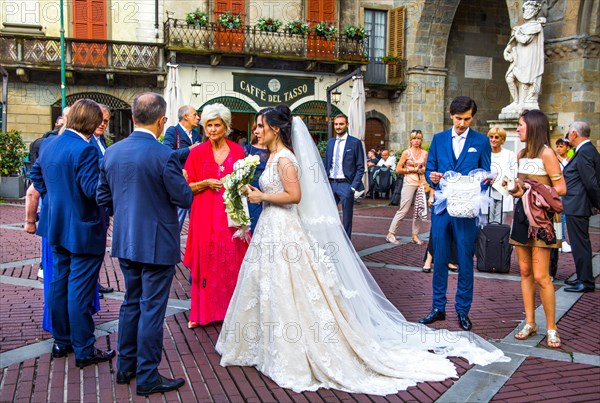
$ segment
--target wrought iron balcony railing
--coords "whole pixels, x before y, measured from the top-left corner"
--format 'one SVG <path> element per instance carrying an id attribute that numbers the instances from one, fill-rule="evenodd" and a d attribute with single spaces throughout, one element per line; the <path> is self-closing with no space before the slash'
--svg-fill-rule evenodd
<path id="1" fill-rule="evenodd" d="M 68 68 L 77 68 L 81 70 L 90 69 L 110 72 L 125 71 L 129 73 L 140 72 L 149 73 L 147 72 L 161 73 L 164 69 L 164 45 L 160 44 L 101 40 L 94 40 L 65 38 L 65 61 Z M 55 37 L 35 36 L 27 36 L 0 34 L 0 64 L 7 67 L 60 68 L 60 39 Z"/>
<path id="2" fill-rule="evenodd" d="M 368 62 L 368 38 L 362 41 L 349 39 L 344 36 L 337 36 L 329 40 L 313 34 L 309 34 L 305 36 L 290 34 L 284 31 L 272 32 L 261 31 L 254 26 L 243 26 L 237 30 L 226 29 L 215 23 L 210 23 L 203 27 L 188 25 L 185 21 L 169 18 L 164 24 L 165 43 L 168 49 L 190 53 L 230 53 L 271 57 L 331 61 L 349 61 L 363 63 Z"/>

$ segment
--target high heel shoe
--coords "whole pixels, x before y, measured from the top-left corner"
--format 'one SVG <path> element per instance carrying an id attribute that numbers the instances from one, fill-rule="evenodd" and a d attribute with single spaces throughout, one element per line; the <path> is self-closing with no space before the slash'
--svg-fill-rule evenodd
<path id="1" fill-rule="evenodd" d="M 193 329 L 199 327 L 200 325 L 199 323 L 192 321 L 188 321 L 188 329 Z"/>
<path id="2" fill-rule="evenodd" d="M 386 241 L 393 244 L 399 245 L 400 244 L 400 240 L 399 242 L 394 235 L 387 235 L 386 237 Z"/>
<path id="3" fill-rule="evenodd" d="M 547 341 L 548 347 L 555 348 L 560 348 L 561 346 L 561 342 L 560 338 L 556 329 L 550 329 L 552 330 L 547 330 Z"/>
<path id="4" fill-rule="evenodd" d="M 411 239 L 411 243 L 413 243 L 418 245 L 422 245 L 425 243 L 422 241 L 417 237 Z"/>
<path id="5" fill-rule="evenodd" d="M 423 266 L 422 271 L 426 273 L 431 273 L 431 267 Z"/>
<path id="6" fill-rule="evenodd" d="M 515 333 L 514 337 L 519 340 L 525 340 L 537 334 L 538 328 L 536 323 L 530 324 L 527 323 L 519 332 Z"/>

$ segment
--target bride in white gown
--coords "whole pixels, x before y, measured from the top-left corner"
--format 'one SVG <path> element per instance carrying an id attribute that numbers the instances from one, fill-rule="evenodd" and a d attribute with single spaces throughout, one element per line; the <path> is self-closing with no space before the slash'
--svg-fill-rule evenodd
<path id="1" fill-rule="evenodd" d="M 446 356 L 465 357 L 470 363 L 485 365 L 492 362 L 508 360 L 501 351 L 473 333 L 430 329 L 423 325 L 407 322 L 400 312 L 388 301 L 360 259 L 343 229 L 319 154 L 306 127 L 300 118 L 291 119 L 289 107 L 283 105 L 261 110 L 257 116 L 258 140 L 270 150 L 270 158 L 260 180 L 262 192 L 254 188 L 248 194 L 250 202 L 263 202 L 263 211 L 240 271 L 236 288 L 228 309 L 216 347 L 217 352 L 222 355 L 221 365 L 253 366 L 283 387 L 299 392 L 329 387 L 349 392 L 384 395 L 394 393 L 424 381 L 439 381 L 458 376 L 455 367 Z"/>

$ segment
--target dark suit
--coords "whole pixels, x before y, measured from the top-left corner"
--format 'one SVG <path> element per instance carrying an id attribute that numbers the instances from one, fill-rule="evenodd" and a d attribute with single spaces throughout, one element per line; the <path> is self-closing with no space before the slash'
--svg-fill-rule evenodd
<path id="1" fill-rule="evenodd" d="M 473 258 L 478 229 L 476 223 L 476 218 L 461 218 L 451 217 L 445 209 L 441 214 L 432 213 L 432 241 L 434 246 L 433 297 L 433 307 L 445 312 L 448 277 L 448 263 L 450 258 L 452 239 L 456 242 L 459 269 L 455 308 L 458 313 L 468 314 L 472 303 L 473 289 Z M 468 133 L 461 153 L 456 160 L 452 145 L 452 129 L 434 135 L 430 148 L 426 168 L 426 179 L 433 187 L 438 188 L 430 181 L 430 173 L 453 171 L 466 175 L 472 170 L 480 168 L 490 172 L 491 158 L 491 147 L 488 137 L 471 129 Z"/>
<path id="2" fill-rule="evenodd" d="M 352 136 L 348 135 L 346 140 L 342 158 L 342 167 L 344 179 L 338 180 L 331 178 L 334 159 L 334 152 L 336 137 L 329 139 L 327 146 L 325 158 L 325 171 L 328 176 L 332 190 L 336 203 L 342 202 L 343 225 L 348 237 L 351 237 L 352 229 L 352 222 L 354 199 L 354 190 L 359 191 L 364 190 L 362 179 L 364 172 L 364 163 L 365 159 L 363 146 L 360 140 Z"/>
<path id="3" fill-rule="evenodd" d="M 119 356 L 117 365 L 120 372 L 137 372 L 137 386 L 154 382 L 159 379 L 158 370 L 162 352 L 163 324 L 170 288 L 174 273 L 174 265 L 180 261 L 180 238 L 178 226 L 177 207 L 189 208 L 193 198 L 191 190 L 182 174 L 182 169 L 175 153 L 160 143 L 148 132 L 134 131 L 130 136 L 107 149 L 100 175 L 97 197 L 98 204 L 111 208 L 114 212 L 112 256 L 118 258 L 125 278 L 126 294 L 120 311 L 118 348 Z"/>
<path id="4" fill-rule="evenodd" d="M 563 212 L 566 216 L 568 234 L 576 267 L 577 279 L 585 286 L 590 288 L 595 286 L 592 267 L 592 252 L 589 234 L 589 217 L 595 214 L 594 209 L 600 209 L 600 155 L 592 143 L 583 144 L 566 166 L 563 172 L 566 183 L 567 193 L 563 197 Z"/>
<path id="5" fill-rule="evenodd" d="M 99 153 L 99 165 L 101 166 L 103 162 L 104 154 L 107 148 L 107 146 L 103 138 L 103 136 L 96 138 L 93 134 L 90 139 L 90 143 L 94 145 L 97 149 Z M 103 146 L 104 151 L 101 149 L 98 143 L 99 143 Z"/>
<path id="6" fill-rule="evenodd" d="M 53 275 L 50 292 L 53 334 L 56 344 L 61 347 L 73 346 L 77 360 L 84 360 L 91 356 L 94 350 L 94 325 L 89 308 L 91 306 L 106 245 L 105 215 L 95 201 L 95 197 L 99 174 L 98 153 L 96 148 L 73 131 L 67 129 L 62 135 L 49 138 L 42 143 L 40 156 L 32 168 L 30 177 L 36 190 L 41 194 L 44 206 L 41 211 L 38 234 L 47 238 L 53 249 L 54 258 Z"/>
<path id="7" fill-rule="evenodd" d="M 166 131 L 163 140 L 163 144 L 174 150 L 182 166 L 184 166 L 190 152 L 189 148 L 192 144 L 201 142 L 201 136 L 196 130 L 192 130 L 192 142 L 180 124 L 169 127 Z M 179 208 L 178 213 L 179 228 L 181 232 L 186 217 L 187 216 L 189 209 L 183 209 Z"/>

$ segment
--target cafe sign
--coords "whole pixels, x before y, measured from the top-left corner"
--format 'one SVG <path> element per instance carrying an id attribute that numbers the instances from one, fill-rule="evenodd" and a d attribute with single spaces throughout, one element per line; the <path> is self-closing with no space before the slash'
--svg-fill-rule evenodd
<path id="1" fill-rule="evenodd" d="M 302 98 L 309 96 L 314 95 L 314 78 L 287 76 L 260 75 L 250 74 L 233 73 L 234 83 L 234 91 L 244 95 L 252 99 L 260 106 L 273 105 L 284 103 L 289 105 Z"/>

